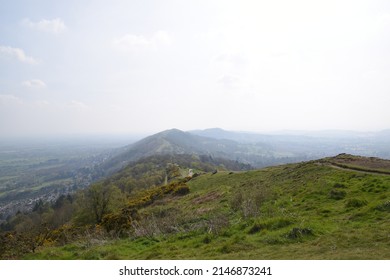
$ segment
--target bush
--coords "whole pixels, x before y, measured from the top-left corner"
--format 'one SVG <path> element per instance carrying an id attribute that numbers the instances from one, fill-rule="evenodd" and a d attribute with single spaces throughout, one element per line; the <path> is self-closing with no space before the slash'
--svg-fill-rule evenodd
<path id="1" fill-rule="evenodd" d="M 248 234 L 253 234 L 265 229 L 270 230 L 277 230 L 288 226 L 294 223 L 294 221 L 290 219 L 282 217 L 280 217 L 276 218 L 270 219 L 264 223 L 256 223 L 249 229 Z"/>
<path id="2" fill-rule="evenodd" d="M 257 185 L 252 183 L 252 184 L 240 186 L 242 188 L 234 193 L 230 202 L 230 207 L 235 211 L 241 211 L 242 215 L 245 219 L 258 216 L 260 212 L 260 208 L 262 204 L 270 198 L 270 191 L 264 187 Z"/>
<path id="3" fill-rule="evenodd" d="M 341 200 L 342 199 L 346 196 L 346 192 L 343 190 L 332 189 L 329 194 L 329 198 L 337 200 Z"/>
<path id="4" fill-rule="evenodd" d="M 230 207 L 231 205 L 232 210 L 237 211 L 239 211 L 240 210 L 244 199 L 243 197 L 243 193 L 240 191 L 234 194 L 230 202 Z"/>
<path id="5" fill-rule="evenodd" d="M 137 210 L 133 209 L 124 208 L 122 211 L 105 215 L 101 224 L 107 231 L 108 232 L 115 232 L 115 233 L 120 235 L 127 231 L 128 231 L 133 228 L 132 227 L 133 221 L 137 219 L 138 215 Z"/>
<path id="6" fill-rule="evenodd" d="M 281 217 L 281 218 L 274 219 L 270 222 L 269 223 L 269 229 L 274 230 L 286 227 L 294 223 L 293 221 L 287 218 L 285 218 Z"/>
<path id="7" fill-rule="evenodd" d="M 333 187 L 336 188 L 346 188 L 345 184 L 341 183 L 335 183 Z"/>
<path id="8" fill-rule="evenodd" d="M 173 193 L 174 195 L 178 196 L 182 196 L 188 194 L 190 192 L 190 188 L 186 184 L 182 184 L 182 185 L 177 186 Z"/>
<path id="9" fill-rule="evenodd" d="M 213 234 L 220 234 L 222 231 L 223 230 L 229 227 L 230 223 L 228 218 L 226 215 L 226 214 L 221 213 L 212 217 L 207 223 L 207 232 Z"/>
<path id="10" fill-rule="evenodd" d="M 363 199 L 352 198 L 354 199 L 349 199 L 346 203 L 346 207 L 351 208 L 359 208 L 364 206 L 367 205 L 367 201 Z"/>
<path id="11" fill-rule="evenodd" d="M 233 250 L 231 245 L 230 244 L 226 244 L 222 246 L 219 250 L 222 254 L 227 254 L 232 252 Z"/>
<path id="12" fill-rule="evenodd" d="M 189 187 L 183 182 L 176 182 L 168 185 L 161 186 L 148 189 L 141 192 L 134 196 L 128 201 L 127 208 L 131 208 L 138 209 L 145 207 L 151 204 L 156 200 L 161 199 L 167 195 L 171 194 L 176 195 L 184 195 L 189 193 L 190 191 Z"/>
<path id="13" fill-rule="evenodd" d="M 387 201 L 377 206 L 376 207 L 375 209 L 381 211 L 386 212 L 390 212 L 390 201 Z"/>
<path id="14" fill-rule="evenodd" d="M 208 244 L 211 243 L 212 239 L 210 235 L 208 235 L 204 237 L 202 241 L 204 244 Z"/>
<path id="15" fill-rule="evenodd" d="M 260 224 L 255 224 L 249 229 L 248 234 L 254 234 L 264 229 L 265 228 L 264 225 Z"/>
<path id="16" fill-rule="evenodd" d="M 308 228 L 294 228 L 285 236 L 289 239 L 296 239 L 301 238 L 305 236 L 309 236 L 314 234 L 313 233 L 312 229 Z"/>

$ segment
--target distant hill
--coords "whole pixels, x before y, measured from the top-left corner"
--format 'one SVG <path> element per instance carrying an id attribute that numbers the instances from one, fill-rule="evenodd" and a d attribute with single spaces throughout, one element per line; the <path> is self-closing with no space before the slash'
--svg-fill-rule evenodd
<path id="1" fill-rule="evenodd" d="M 122 148 L 120 152 L 110 160 L 104 164 L 108 170 L 118 170 L 122 167 L 131 162 L 133 162 L 141 158 L 156 155 L 196 154 L 212 154 L 213 151 L 224 146 L 234 146 L 231 148 L 234 148 L 235 143 L 230 141 L 220 141 L 195 135 L 175 129 L 171 129 L 152 135 L 126 147 Z"/>
<path id="2" fill-rule="evenodd" d="M 220 128 L 211 128 L 209 129 L 188 131 L 192 134 L 216 139 L 226 139 L 235 141 L 240 142 L 248 143 L 253 142 L 261 142 L 267 139 L 266 135 L 252 133 L 242 132 L 237 132 L 227 131 Z"/>
<path id="3" fill-rule="evenodd" d="M 102 167 L 105 174 L 111 174 L 119 170 L 129 163 L 144 157 L 155 155 L 165 155 L 186 154 L 205 155 L 237 161 L 259 168 L 269 166 L 327 157 L 342 153 L 360 154 L 366 156 L 375 156 L 383 158 L 390 158 L 390 134 L 386 131 L 375 133 L 355 133 L 339 131 L 318 132 L 311 135 L 294 135 L 290 134 L 274 135 L 227 131 L 219 128 L 213 128 L 204 130 L 197 130 L 186 132 L 176 129 L 167 130 L 147 137 L 131 145 L 119 149 L 115 156 L 106 161 Z"/>
<path id="4" fill-rule="evenodd" d="M 275 134 L 263 134 L 247 132 L 240 132 L 228 131 L 218 128 L 190 131 L 190 133 L 197 135 L 221 140 L 224 139 L 235 141 L 253 147 L 260 145 L 272 154 L 276 159 L 281 155 L 285 155 L 293 161 L 284 161 L 284 163 L 291 162 L 296 162 L 300 159 L 312 159 L 332 156 L 342 153 L 358 154 L 364 156 L 373 156 L 390 159 L 390 130 L 385 130 L 377 132 L 360 132 L 336 130 L 305 132 L 288 131 Z M 261 166 L 251 162 L 256 166 Z"/>
<path id="5" fill-rule="evenodd" d="M 103 168 L 107 174 L 111 174 L 128 164 L 141 158 L 156 155 L 194 154 L 197 155 L 207 155 L 218 158 L 223 158 L 252 165 L 255 167 L 261 167 L 292 162 L 295 162 L 313 158 L 311 155 L 306 155 L 300 151 L 294 151 L 290 152 L 287 145 L 282 149 L 277 150 L 272 147 L 271 142 L 256 140 L 259 136 L 255 134 L 252 142 L 244 141 L 238 141 L 239 139 L 250 139 L 244 133 L 243 135 L 216 129 L 211 130 L 204 132 L 197 132 L 202 135 L 198 135 L 194 132 L 186 132 L 176 129 L 171 129 L 152 135 L 119 150 L 117 154 L 109 160 L 104 163 Z"/>

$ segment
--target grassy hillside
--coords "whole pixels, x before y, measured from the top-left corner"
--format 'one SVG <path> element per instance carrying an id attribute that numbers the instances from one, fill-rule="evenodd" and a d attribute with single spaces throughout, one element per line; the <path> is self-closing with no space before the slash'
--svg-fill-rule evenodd
<path id="1" fill-rule="evenodd" d="M 190 171 L 192 174 L 196 173 L 211 172 L 217 169 L 220 170 L 228 170 L 239 171 L 253 169 L 250 165 L 221 158 L 214 158 L 210 156 L 201 155 L 201 156 L 196 155 L 180 154 L 170 155 L 166 154 L 164 155 L 157 155 L 145 157 L 129 164 L 120 171 L 110 176 L 104 180 L 104 184 L 114 184 L 126 193 L 130 193 L 138 189 L 145 189 L 149 187 L 161 185 L 175 179 L 187 177 Z"/>
<path id="2" fill-rule="evenodd" d="M 232 173 L 228 172 L 208 173 L 192 179 L 186 183 L 190 190 L 189 194 L 181 195 L 167 194 L 137 208 L 137 218 L 132 221 L 128 231 L 115 235 L 115 230 L 105 233 L 101 226 L 97 226 L 92 234 L 64 246 L 47 246 L 25 257 L 29 259 L 390 259 L 390 176 L 384 174 L 364 172 L 339 168 L 330 164 L 336 157 L 323 160 L 268 168 L 261 170 Z M 355 157 L 355 164 L 361 167 L 365 165 L 361 157 Z M 133 202 L 146 194 L 138 193 Z M 389 161 L 382 161 L 381 170 Z M 354 157 L 350 157 L 350 164 L 354 162 Z"/>

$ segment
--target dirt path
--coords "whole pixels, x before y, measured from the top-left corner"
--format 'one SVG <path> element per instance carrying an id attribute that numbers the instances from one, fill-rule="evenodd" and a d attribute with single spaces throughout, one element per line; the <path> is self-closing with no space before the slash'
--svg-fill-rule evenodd
<path id="1" fill-rule="evenodd" d="M 329 163 L 323 165 L 329 166 L 336 169 L 342 170 L 351 171 L 368 174 L 382 175 L 386 176 L 390 176 L 390 172 L 383 171 L 377 170 L 366 170 L 357 168 L 349 167 L 337 164 L 338 163 L 327 162 Z"/>

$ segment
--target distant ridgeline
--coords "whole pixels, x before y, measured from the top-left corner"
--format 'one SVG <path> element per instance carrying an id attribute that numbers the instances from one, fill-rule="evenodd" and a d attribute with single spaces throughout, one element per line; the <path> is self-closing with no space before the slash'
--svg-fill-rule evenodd
<path id="1" fill-rule="evenodd" d="M 171 129 L 147 137 L 133 144 L 118 150 L 117 154 L 103 164 L 103 170 L 108 174 L 115 172 L 130 162 L 153 155 L 172 154 L 209 155 L 215 158 L 223 158 L 252 165 L 256 168 L 321 158 L 343 153 L 359 154 L 365 156 L 377 156 L 390 159 L 390 132 L 386 131 L 374 134 L 333 133 L 329 137 L 326 133 L 312 136 L 298 135 L 272 135 L 226 131 L 221 129 L 212 129 L 184 132 L 177 129 Z"/>

